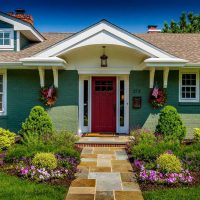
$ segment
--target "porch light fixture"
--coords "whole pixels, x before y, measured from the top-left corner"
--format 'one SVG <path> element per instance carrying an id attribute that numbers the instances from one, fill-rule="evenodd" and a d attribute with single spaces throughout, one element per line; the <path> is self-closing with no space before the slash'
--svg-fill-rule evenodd
<path id="1" fill-rule="evenodd" d="M 105 54 L 105 50 L 106 46 L 102 46 L 103 50 L 103 54 L 100 58 L 101 60 L 101 67 L 107 67 L 107 60 L 108 58 Z"/>

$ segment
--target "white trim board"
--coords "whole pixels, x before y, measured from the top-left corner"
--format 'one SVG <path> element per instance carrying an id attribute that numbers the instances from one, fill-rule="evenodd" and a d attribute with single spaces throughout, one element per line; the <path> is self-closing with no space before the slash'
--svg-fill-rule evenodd
<path id="1" fill-rule="evenodd" d="M 84 41 L 102 32 L 106 32 L 112 35 L 121 39 L 127 43 L 128 43 L 132 44 L 135 48 L 141 51 L 145 54 L 151 55 L 153 57 L 171 58 L 175 58 L 175 57 L 152 45 L 132 34 L 112 24 L 107 21 L 104 20 L 82 31 L 77 33 L 66 39 L 39 53 L 33 56 L 38 57 L 46 57 L 57 56 L 63 54 L 63 53 L 68 51 L 71 47 L 75 48 L 79 43 Z"/>
<path id="2" fill-rule="evenodd" d="M 129 132 L 129 75 L 121 75 L 117 76 L 114 75 L 114 78 L 115 76 L 116 78 L 116 106 L 116 132 L 119 133 L 123 133 L 128 134 Z M 90 132 L 91 132 L 92 114 L 91 110 L 92 106 L 92 77 L 98 76 L 100 75 L 80 75 L 79 78 L 79 126 L 78 130 L 79 134 Z M 122 128 L 120 125 L 120 120 L 119 113 L 120 115 L 119 89 L 120 91 L 119 82 L 120 80 L 124 80 L 125 85 L 124 104 L 124 125 Z M 84 80 L 88 80 L 88 126 L 84 126 L 84 112 L 83 108 L 84 108 L 83 104 L 84 104 L 83 100 L 84 94 L 84 84 L 83 86 Z M 113 76 L 111 75 L 106 75 L 109 76 Z"/>
<path id="3" fill-rule="evenodd" d="M 199 73 L 200 73 L 199 69 L 188 69 L 190 70 L 185 69 L 181 69 L 180 71 L 179 69 L 179 102 L 194 103 L 198 103 L 200 99 L 200 84 Z M 196 74 L 196 83 L 197 81 L 196 88 L 196 98 L 194 99 L 188 99 L 186 98 L 182 99 L 181 94 L 182 90 L 181 92 L 182 84 L 182 74 Z"/>

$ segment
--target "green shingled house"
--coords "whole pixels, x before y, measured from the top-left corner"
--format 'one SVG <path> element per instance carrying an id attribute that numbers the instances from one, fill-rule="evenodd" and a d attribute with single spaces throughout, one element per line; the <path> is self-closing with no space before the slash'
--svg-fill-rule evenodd
<path id="1" fill-rule="evenodd" d="M 13 131 L 18 131 L 22 122 L 28 115 L 32 107 L 36 105 L 44 105 L 40 100 L 41 87 L 55 85 L 57 99 L 55 104 L 47 109 L 57 129 L 71 130 L 76 133 L 93 132 L 114 132 L 128 134 L 130 129 L 138 127 L 143 127 L 154 130 L 160 109 L 155 109 L 149 101 L 151 92 L 155 93 L 162 88 L 167 92 L 166 104 L 175 106 L 181 115 L 187 127 L 189 137 L 193 128 L 200 127 L 200 82 L 199 78 L 200 70 L 200 34 L 163 34 L 153 26 L 149 27 L 148 33 L 142 34 L 133 34 L 105 20 L 99 22 L 76 33 L 56 33 L 40 33 L 33 25 L 32 17 L 25 14 L 23 10 L 18 10 L 14 13 L 0 13 L 0 127 L 7 128 Z"/>

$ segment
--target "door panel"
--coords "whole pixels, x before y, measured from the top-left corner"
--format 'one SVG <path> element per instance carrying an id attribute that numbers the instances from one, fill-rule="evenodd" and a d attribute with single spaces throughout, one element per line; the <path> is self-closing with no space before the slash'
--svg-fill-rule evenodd
<path id="1" fill-rule="evenodd" d="M 114 77 L 93 77 L 92 80 L 92 132 L 115 132 L 116 130 L 116 78 Z"/>

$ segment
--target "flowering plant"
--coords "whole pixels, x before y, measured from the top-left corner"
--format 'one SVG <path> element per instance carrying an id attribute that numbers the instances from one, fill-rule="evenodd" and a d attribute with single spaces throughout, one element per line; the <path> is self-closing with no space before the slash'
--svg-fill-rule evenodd
<path id="1" fill-rule="evenodd" d="M 150 94 L 150 98 L 149 100 L 155 110 L 156 109 L 164 106 L 167 101 L 167 95 L 166 90 L 162 89 L 163 88 L 154 87 L 151 92 Z"/>
<path id="2" fill-rule="evenodd" d="M 63 178 L 67 177 L 67 179 L 71 180 L 73 179 L 76 172 L 78 172 L 77 165 L 79 164 L 79 160 L 73 157 L 65 157 L 57 154 L 56 157 L 58 159 L 59 165 L 57 168 L 53 169 L 41 168 L 36 166 L 32 164 L 32 161 L 28 159 L 28 160 L 24 158 L 24 159 L 20 161 L 19 160 L 15 160 L 19 162 L 18 163 L 16 166 L 15 171 L 16 169 L 16 174 L 21 177 L 28 178 L 35 181 L 40 182 L 48 181 L 54 179 L 65 179 Z"/>
<path id="3" fill-rule="evenodd" d="M 183 171 L 179 173 L 162 173 L 156 170 L 149 170 L 145 169 L 144 165 L 143 165 L 142 161 L 136 160 L 134 163 L 135 167 L 140 171 L 138 177 L 140 181 L 147 182 L 164 184 L 168 184 L 183 183 L 187 183 L 187 184 L 192 182 L 193 181 L 193 177 L 191 175 L 188 170 Z"/>
<path id="4" fill-rule="evenodd" d="M 57 92 L 55 87 L 53 86 L 49 86 L 51 87 L 43 87 L 41 90 L 41 98 L 40 98 L 43 103 L 47 106 L 52 106 L 56 103 L 57 97 Z"/>

